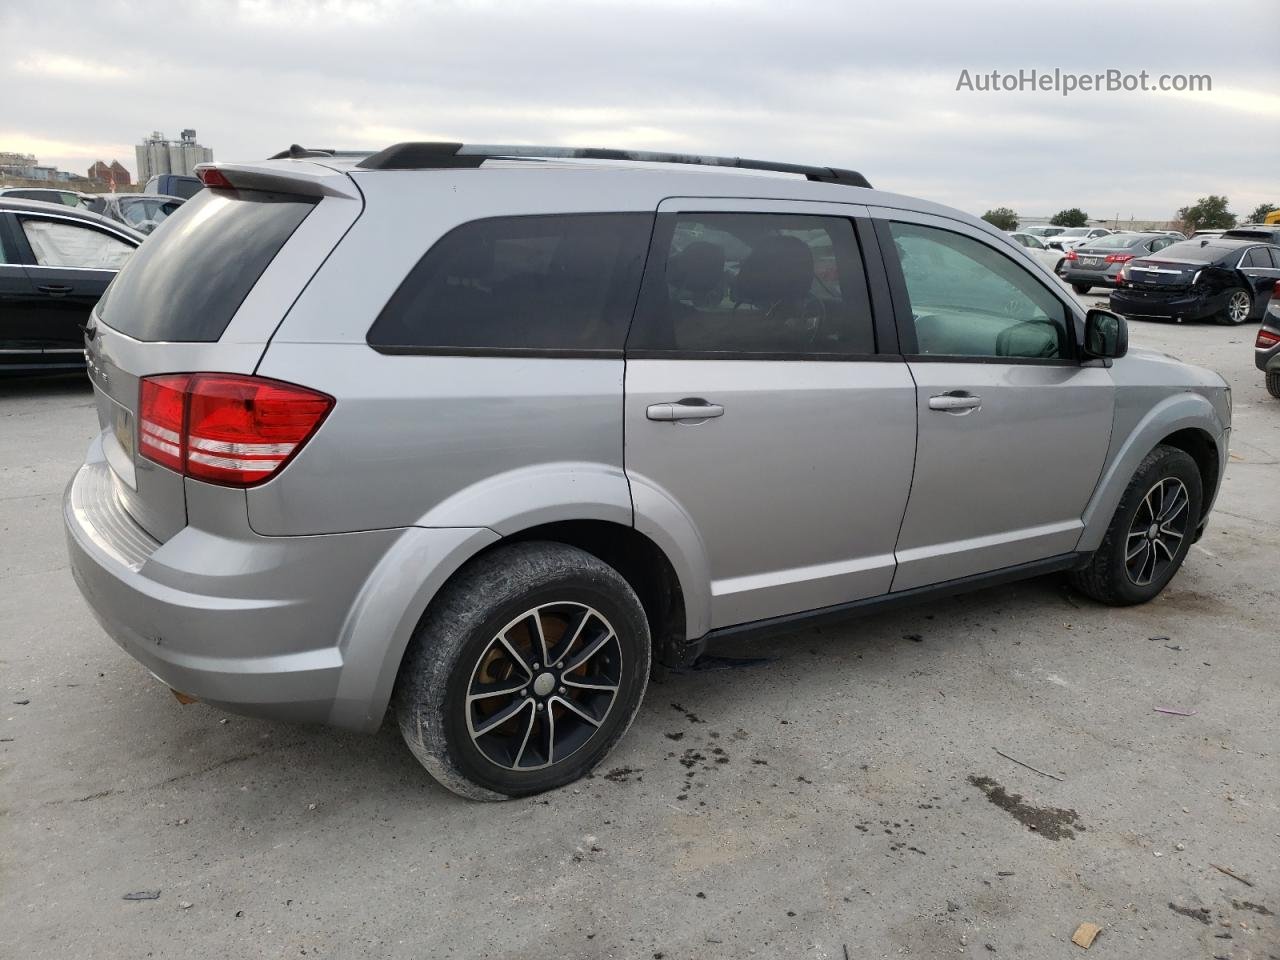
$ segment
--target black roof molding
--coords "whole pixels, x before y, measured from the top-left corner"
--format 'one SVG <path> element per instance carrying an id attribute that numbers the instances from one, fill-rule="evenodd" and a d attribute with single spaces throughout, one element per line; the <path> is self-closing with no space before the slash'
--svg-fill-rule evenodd
<path id="1" fill-rule="evenodd" d="M 576 148 L 518 145 L 487 145 L 444 142 L 407 142 L 391 146 L 360 161 L 357 166 L 365 169 L 388 170 L 478 167 L 488 159 L 582 159 L 695 165 L 794 174 L 815 181 L 870 188 L 870 184 L 862 174 L 852 170 L 732 157 L 594 148 Z"/>
<path id="2" fill-rule="evenodd" d="M 297 144 L 292 144 L 289 148 L 272 155 L 267 159 L 301 159 L 317 157 L 339 157 L 364 156 L 368 155 L 369 151 L 345 151 L 332 148 L 307 148 Z"/>

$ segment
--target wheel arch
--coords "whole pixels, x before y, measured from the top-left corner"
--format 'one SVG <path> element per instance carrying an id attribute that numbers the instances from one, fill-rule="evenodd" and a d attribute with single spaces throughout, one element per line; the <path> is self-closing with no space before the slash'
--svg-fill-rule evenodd
<path id="1" fill-rule="evenodd" d="M 1227 433 L 1211 402 L 1200 393 L 1180 392 L 1155 405 L 1129 433 L 1117 451 L 1112 455 L 1082 516 L 1084 529 L 1076 550 L 1087 552 L 1096 550 L 1101 543 L 1122 496 L 1142 459 L 1160 444 L 1167 444 L 1184 450 L 1195 460 L 1200 471 L 1204 492 L 1197 528 L 1203 525 L 1214 500 L 1226 455 Z"/>

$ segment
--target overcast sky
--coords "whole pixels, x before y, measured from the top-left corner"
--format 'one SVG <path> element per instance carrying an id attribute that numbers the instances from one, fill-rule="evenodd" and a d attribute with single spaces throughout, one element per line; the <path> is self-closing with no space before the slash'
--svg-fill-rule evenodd
<path id="1" fill-rule="evenodd" d="M 1031 216 L 1079 205 L 1095 216 L 1165 217 L 1205 193 L 1227 194 L 1237 214 L 1280 199 L 1280 7 L 1278 0 L 888 0 L 884 2 L 583 2 L 416 2 L 412 0 L 244 0 L 239 2 L 0 0 L 0 149 L 35 153 L 40 161 L 83 173 L 94 159 L 116 159 L 135 170 L 133 145 L 154 128 L 174 137 L 191 126 L 219 160 L 259 159 L 291 144 L 375 149 L 406 138 L 672 149 L 844 166 L 860 170 L 878 187 L 919 195 L 978 213 L 1003 204 Z M 1212 93 L 957 92 L 959 74 L 1021 69 L 1210 74 Z"/>

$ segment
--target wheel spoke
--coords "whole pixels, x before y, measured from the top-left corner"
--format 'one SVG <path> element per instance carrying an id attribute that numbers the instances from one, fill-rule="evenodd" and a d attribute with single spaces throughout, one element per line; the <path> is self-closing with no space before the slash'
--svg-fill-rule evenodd
<path id="1" fill-rule="evenodd" d="M 472 690 L 467 697 L 468 702 L 492 698 L 497 696 L 517 694 L 528 686 L 527 678 L 517 681 L 503 681 L 496 683 L 476 683 L 472 685 Z"/>
<path id="2" fill-rule="evenodd" d="M 606 677 L 595 677 L 577 678 L 566 675 L 562 677 L 562 682 L 567 686 L 587 690 L 600 691 L 612 693 L 618 691 L 618 684 L 610 683 Z"/>
<path id="3" fill-rule="evenodd" d="M 518 769 L 522 760 L 536 721 L 537 712 L 536 709 L 530 709 L 529 720 L 519 748 L 513 761 L 512 766 Z"/>
<path id="4" fill-rule="evenodd" d="M 557 645 L 555 650 L 548 652 L 548 662 L 559 663 L 563 662 L 583 632 L 587 624 L 595 614 L 595 610 L 584 606 L 575 624 L 571 621 L 566 627 L 561 642 Z"/>
<path id="5" fill-rule="evenodd" d="M 530 632 L 531 639 L 535 645 L 535 656 L 540 657 L 537 662 L 541 665 L 547 664 L 548 660 L 547 644 L 541 617 L 541 608 L 532 611 L 529 618 L 533 622 L 533 627 Z"/>
<path id="6" fill-rule="evenodd" d="M 546 762 L 548 766 L 555 762 L 555 722 L 553 710 L 549 706 L 542 712 L 543 718 L 543 723 L 547 730 L 547 740 L 548 748 L 546 752 Z"/>
<path id="7" fill-rule="evenodd" d="M 1153 553 L 1158 548 L 1164 552 L 1169 561 L 1173 561 L 1173 553 L 1163 539 L 1157 537 L 1152 543 Z"/>
<path id="8" fill-rule="evenodd" d="M 473 726 L 472 734 L 474 738 L 482 737 L 489 733 L 519 714 L 526 707 L 532 709 L 532 702 L 528 700 L 517 700 L 506 707 L 485 718 L 483 723 L 479 727 Z"/>
<path id="9" fill-rule="evenodd" d="M 508 652 L 516 664 L 526 675 L 530 681 L 533 677 L 533 671 L 531 665 L 509 640 L 504 632 L 498 636 L 498 640 Z"/>
<path id="10" fill-rule="evenodd" d="M 1154 546 L 1152 546 L 1148 554 L 1144 559 L 1142 566 L 1144 573 L 1142 580 L 1143 584 L 1149 584 L 1154 577 L 1158 559 Z M 1150 570 L 1146 572 L 1149 564 Z"/>
<path id="11" fill-rule="evenodd" d="M 551 702 L 560 704 L 568 709 L 582 719 L 595 727 L 599 727 L 603 721 L 603 717 L 598 719 L 585 712 L 579 705 L 567 699 L 558 696 L 552 698 Z"/>
<path id="12" fill-rule="evenodd" d="M 1179 484 L 1168 504 L 1157 518 L 1157 522 L 1164 524 L 1170 522 L 1182 513 L 1189 506 L 1189 496 L 1183 486 Z"/>
<path id="13" fill-rule="evenodd" d="M 612 629 L 606 629 L 602 636 L 591 642 L 573 658 L 571 662 L 565 665 L 564 670 L 567 673 L 580 668 L 599 652 L 607 642 L 614 638 Z"/>
<path id="14" fill-rule="evenodd" d="M 1126 555 L 1126 566 L 1130 563 L 1147 549 L 1149 549 L 1150 542 L 1144 534 L 1141 543 Z"/>

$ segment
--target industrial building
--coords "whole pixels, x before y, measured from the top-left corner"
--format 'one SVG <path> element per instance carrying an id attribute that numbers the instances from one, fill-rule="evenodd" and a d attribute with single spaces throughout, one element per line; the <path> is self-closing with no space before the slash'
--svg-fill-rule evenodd
<path id="1" fill-rule="evenodd" d="M 212 150 L 197 143 L 195 129 L 183 129 L 179 140 L 167 140 L 160 131 L 154 132 L 135 148 L 138 172 L 137 182 L 144 185 L 150 177 L 163 174 L 193 176 L 195 165 L 214 160 Z"/>

